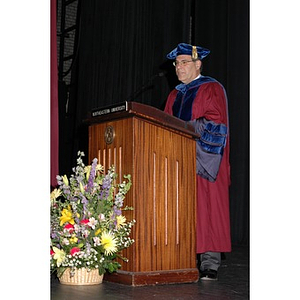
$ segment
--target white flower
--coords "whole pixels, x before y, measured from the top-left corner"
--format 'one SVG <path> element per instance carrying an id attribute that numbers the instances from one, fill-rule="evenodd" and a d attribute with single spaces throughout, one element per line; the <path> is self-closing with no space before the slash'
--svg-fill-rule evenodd
<path id="1" fill-rule="evenodd" d="M 78 151 L 77 156 L 85 156 L 84 152 L 82 151 Z"/>
<path id="2" fill-rule="evenodd" d="M 98 246 L 102 243 L 100 243 L 100 238 L 98 237 L 93 237 L 94 245 L 94 246 Z"/>
<path id="3" fill-rule="evenodd" d="M 89 218 L 88 226 L 89 226 L 93 229 L 95 229 L 96 224 L 97 226 L 98 221 L 93 217 L 91 218 Z"/>
<path id="4" fill-rule="evenodd" d="M 84 238 L 87 238 L 89 236 L 90 232 L 88 230 L 84 230 L 82 234 Z"/>
<path id="5" fill-rule="evenodd" d="M 62 241 L 62 244 L 69 245 L 70 244 L 68 239 L 66 238 L 65 237 Z"/>
<path id="6" fill-rule="evenodd" d="M 80 225 L 76 224 L 74 224 L 74 230 L 77 234 L 80 230 Z"/>
<path id="7" fill-rule="evenodd" d="M 101 213 L 98 217 L 100 221 L 104 221 L 105 219 L 105 218 L 104 214 Z"/>
<path id="8" fill-rule="evenodd" d="M 104 168 L 101 164 L 97 164 L 96 169 L 96 171 L 103 171 L 104 169 Z"/>

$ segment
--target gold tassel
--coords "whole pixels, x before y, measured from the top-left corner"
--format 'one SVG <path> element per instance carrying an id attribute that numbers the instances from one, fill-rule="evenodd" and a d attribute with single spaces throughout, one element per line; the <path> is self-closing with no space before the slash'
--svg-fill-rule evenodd
<path id="1" fill-rule="evenodd" d="M 198 55 L 196 46 L 192 46 L 192 58 L 193 60 L 197 60 L 198 59 Z"/>

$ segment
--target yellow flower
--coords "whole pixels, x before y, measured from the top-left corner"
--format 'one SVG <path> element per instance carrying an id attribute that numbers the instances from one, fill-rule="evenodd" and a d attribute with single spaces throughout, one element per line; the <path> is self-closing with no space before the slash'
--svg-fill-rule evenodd
<path id="1" fill-rule="evenodd" d="M 69 184 L 68 179 L 66 175 L 63 175 L 62 178 L 65 185 L 68 186 Z"/>
<path id="2" fill-rule="evenodd" d="M 72 235 L 72 236 L 69 240 L 71 244 L 73 244 L 77 243 L 78 239 L 75 235 Z"/>
<path id="3" fill-rule="evenodd" d="M 98 171 L 102 172 L 104 169 L 104 168 L 101 164 L 97 164 L 96 169 L 96 171 Z"/>
<path id="4" fill-rule="evenodd" d="M 52 200 L 52 201 L 59 197 L 61 194 L 61 190 L 60 190 L 56 188 L 51 192 L 50 196 L 50 200 Z"/>
<path id="5" fill-rule="evenodd" d="M 57 262 L 57 267 L 59 267 L 63 261 L 65 257 L 65 253 L 64 251 L 57 248 L 58 247 L 53 247 L 53 250 L 55 253 L 53 257 Z"/>
<path id="6" fill-rule="evenodd" d="M 101 236 L 101 237 L 100 241 L 105 251 L 105 255 L 109 255 L 112 254 L 117 251 L 117 242 L 113 235 L 109 232 L 103 232 Z"/>
<path id="7" fill-rule="evenodd" d="M 120 215 L 116 217 L 117 223 L 117 225 L 116 225 L 118 229 L 126 223 L 126 217 L 122 215 Z"/>
<path id="8" fill-rule="evenodd" d="M 100 228 L 95 232 L 95 236 L 100 234 L 101 230 Z"/>
<path id="9" fill-rule="evenodd" d="M 86 180 L 88 180 L 90 175 L 91 167 L 91 165 L 89 165 L 85 167 L 84 172 L 86 172 Z"/>
<path id="10" fill-rule="evenodd" d="M 80 190 L 82 194 L 84 193 L 84 189 L 82 183 L 80 181 L 79 186 L 80 184 Z"/>
<path id="11" fill-rule="evenodd" d="M 60 218 L 60 225 L 61 227 L 64 223 L 68 222 L 73 225 L 75 224 L 73 223 L 75 223 L 73 218 L 72 217 L 72 213 L 71 208 L 69 205 L 67 210 L 66 208 L 62 210 L 61 214 L 62 216 Z"/>

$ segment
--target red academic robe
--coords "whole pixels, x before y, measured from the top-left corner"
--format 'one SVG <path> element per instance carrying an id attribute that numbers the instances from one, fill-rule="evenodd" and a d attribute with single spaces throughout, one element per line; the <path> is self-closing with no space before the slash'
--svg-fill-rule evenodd
<path id="1" fill-rule="evenodd" d="M 212 182 L 198 175 L 196 176 L 197 184 L 197 224 L 196 228 L 197 238 L 197 253 L 202 253 L 210 251 L 215 252 L 231 252 L 230 224 L 229 207 L 230 164 L 229 166 L 229 136 L 228 134 L 216 181 Z M 189 95 L 190 99 L 186 101 L 192 101 L 190 107 L 191 112 L 183 117 L 186 121 L 198 119 L 203 117 L 218 124 L 225 124 L 228 128 L 227 102 L 226 93 L 222 85 L 216 81 L 211 82 L 205 82 L 198 86 L 192 83 L 188 86 L 187 91 L 179 91 L 175 89 L 169 94 L 164 111 L 169 114 L 174 115 L 173 110 L 173 105 L 176 99 L 178 93 L 184 94 L 180 101 L 185 102 Z M 210 77 L 201 77 L 205 79 Z M 177 99 L 177 108 L 179 104 Z"/>

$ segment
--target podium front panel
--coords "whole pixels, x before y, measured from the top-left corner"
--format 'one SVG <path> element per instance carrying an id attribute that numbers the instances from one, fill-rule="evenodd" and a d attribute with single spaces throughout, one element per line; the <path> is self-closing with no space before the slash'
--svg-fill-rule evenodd
<path id="1" fill-rule="evenodd" d="M 195 227 L 196 221 L 196 165 L 195 154 L 196 148 L 194 138 L 189 138 L 184 134 L 152 123 L 136 117 L 131 117 L 90 125 L 89 130 L 89 159 L 98 158 L 99 163 L 104 166 L 107 171 L 108 166 L 114 165 L 120 182 L 124 180 L 122 175 L 131 174 L 132 180 L 132 186 L 125 199 L 125 205 L 133 206 L 135 210 L 126 212 L 126 217 L 135 219 L 137 223 L 133 226 L 131 237 L 136 241 L 131 247 L 123 251 L 123 255 L 129 259 L 128 263 L 121 261 L 122 267 L 116 277 L 122 283 L 128 283 L 134 285 L 139 285 L 161 283 L 165 279 L 169 283 L 198 281 L 198 272 L 196 268 L 196 231 Z M 182 278 L 182 274 L 186 274 L 186 280 Z M 112 135 L 108 138 L 108 132 Z"/>

